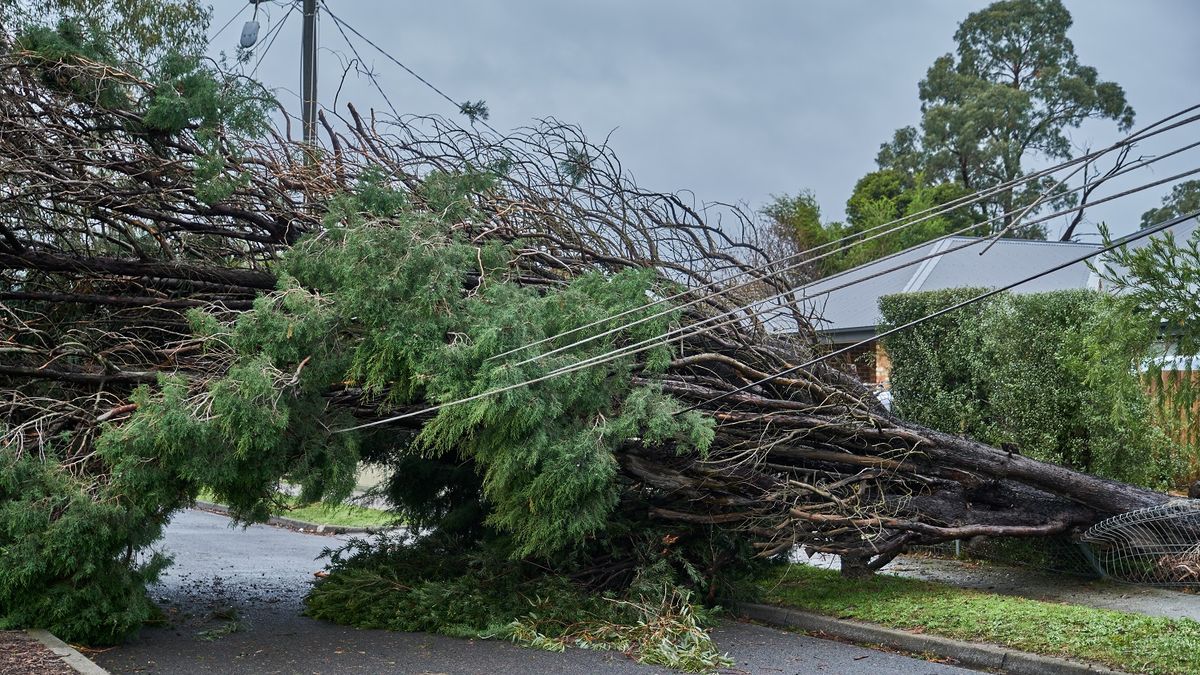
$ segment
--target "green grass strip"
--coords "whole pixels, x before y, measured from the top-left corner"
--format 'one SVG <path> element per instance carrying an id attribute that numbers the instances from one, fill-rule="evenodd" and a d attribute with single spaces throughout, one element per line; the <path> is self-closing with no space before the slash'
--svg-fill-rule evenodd
<path id="1" fill-rule="evenodd" d="M 289 509 L 281 511 L 278 515 L 296 520 L 321 525 L 347 527 L 362 527 L 366 528 L 387 526 L 395 523 L 397 515 L 381 510 L 368 508 L 350 504 L 331 504 L 323 502 L 302 506 L 289 505 Z"/>
<path id="2" fill-rule="evenodd" d="M 964 640 L 989 642 L 1032 653 L 1085 660 L 1136 673 L 1161 674 L 1200 673 L 1200 622 L 1185 618 L 1173 619 L 1000 595 L 882 574 L 865 581 L 845 580 L 838 572 L 804 565 L 788 565 L 776 569 L 759 580 L 766 602 L 844 618 L 856 619 L 898 629 L 911 630 Z"/>
<path id="3" fill-rule="evenodd" d="M 348 504 L 318 502 L 299 506 L 295 497 L 281 496 L 277 500 L 283 503 L 284 507 L 279 509 L 273 514 L 316 525 L 371 528 L 395 525 L 398 516 L 387 511 Z M 200 500 L 217 503 L 213 494 L 207 491 L 201 491 Z"/>

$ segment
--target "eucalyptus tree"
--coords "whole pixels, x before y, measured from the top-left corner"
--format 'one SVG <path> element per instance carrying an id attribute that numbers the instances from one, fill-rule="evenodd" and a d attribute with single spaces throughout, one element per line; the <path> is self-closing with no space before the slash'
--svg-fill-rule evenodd
<path id="1" fill-rule="evenodd" d="M 125 61 L 143 62 L 159 58 L 169 52 L 196 54 L 203 50 L 212 9 L 198 0 L 0 0 L 0 23 L 9 31 L 18 32 L 31 25 L 52 25 L 62 20 L 76 23 L 92 34 L 105 36 L 105 43 Z"/>
<path id="2" fill-rule="evenodd" d="M 1031 163 L 1038 160 L 1060 160 L 1072 157 L 1073 147 L 1067 132 L 1090 119 L 1111 120 L 1123 131 L 1133 124 L 1134 113 L 1120 84 L 1102 80 L 1096 68 L 1081 63 L 1068 33 L 1073 19 L 1060 0 L 1002 0 L 967 16 L 954 35 L 956 50 L 937 58 L 918 87 L 922 116 L 919 128 L 906 127 L 897 131 L 892 141 L 883 146 L 876 160 L 882 168 L 894 168 L 910 172 L 920 169 L 934 182 L 955 182 L 970 191 L 991 188 L 1025 176 Z M 1013 212 L 1034 203 L 1041 191 L 1049 189 L 1052 197 L 1030 210 L 1071 199 L 1066 196 L 1053 197 L 1058 186 L 1048 177 L 1019 188 L 1004 190 L 981 204 L 986 215 L 1009 214 L 998 220 L 992 230 L 1003 231 L 1013 224 Z M 1026 236 L 1044 236 L 1036 229 Z"/>
<path id="3" fill-rule="evenodd" d="M 1176 184 L 1168 195 L 1164 196 L 1160 206 L 1149 209 L 1141 215 L 1140 224 L 1142 228 L 1150 227 L 1159 222 L 1195 211 L 1200 210 L 1200 180 L 1190 180 Z"/>

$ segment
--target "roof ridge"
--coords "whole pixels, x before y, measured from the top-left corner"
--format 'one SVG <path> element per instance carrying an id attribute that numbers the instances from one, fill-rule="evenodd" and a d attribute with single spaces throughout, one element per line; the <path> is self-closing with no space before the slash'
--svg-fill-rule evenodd
<path id="1" fill-rule="evenodd" d="M 1017 244 L 1047 246 L 1053 245 L 1062 246 L 1078 246 L 1095 248 L 1099 248 L 1101 244 L 1085 242 L 1036 240 L 1017 238 L 1003 237 L 996 240 L 996 244 Z M 962 241 L 982 241 L 994 239 L 992 237 L 977 237 L 961 235 L 953 235 L 949 238 Z"/>
<path id="2" fill-rule="evenodd" d="M 945 256 L 946 250 L 952 242 L 950 239 L 944 239 L 937 242 L 934 247 L 930 250 L 928 257 L 919 265 L 903 288 L 901 292 L 911 292 L 920 289 L 933 271 L 935 267 Z"/>

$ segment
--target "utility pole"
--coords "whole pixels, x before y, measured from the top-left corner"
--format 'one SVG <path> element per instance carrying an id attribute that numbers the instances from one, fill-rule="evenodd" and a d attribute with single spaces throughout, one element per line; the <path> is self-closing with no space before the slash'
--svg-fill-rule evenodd
<path id="1" fill-rule="evenodd" d="M 303 0 L 302 65 L 302 84 L 301 88 L 303 131 L 304 142 L 310 146 L 316 143 L 317 99 L 317 0 Z"/>

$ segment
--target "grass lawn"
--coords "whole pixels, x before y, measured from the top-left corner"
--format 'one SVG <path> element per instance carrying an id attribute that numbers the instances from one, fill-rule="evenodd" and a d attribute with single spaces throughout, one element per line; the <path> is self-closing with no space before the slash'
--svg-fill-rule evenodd
<path id="1" fill-rule="evenodd" d="M 279 513 L 279 515 L 305 522 L 330 526 L 355 527 L 380 527 L 394 524 L 397 516 L 386 511 L 347 504 L 331 504 L 320 502 L 303 506 L 296 506 L 294 501 L 290 497 L 288 509 Z"/>
<path id="2" fill-rule="evenodd" d="M 371 528 L 395 524 L 396 516 L 386 511 L 349 504 L 333 504 L 322 502 L 304 505 L 299 505 L 294 497 L 280 496 L 283 507 L 274 514 L 316 525 Z M 217 503 L 213 495 L 205 491 L 200 494 L 199 500 Z"/>
<path id="3" fill-rule="evenodd" d="M 863 582 L 843 579 L 838 572 L 804 565 L 791 565 L 778 568 L 759 581 L 765 602 L 898 628 L 960 639 L 994 643 L 1029 652 L 1088 660 L 1135 673 L 1170 674 L 1200 672 L 1200 623 L 1189 619 L 1168 619 L 1080 606 L 1011 597 L 881 574 Z"/>

